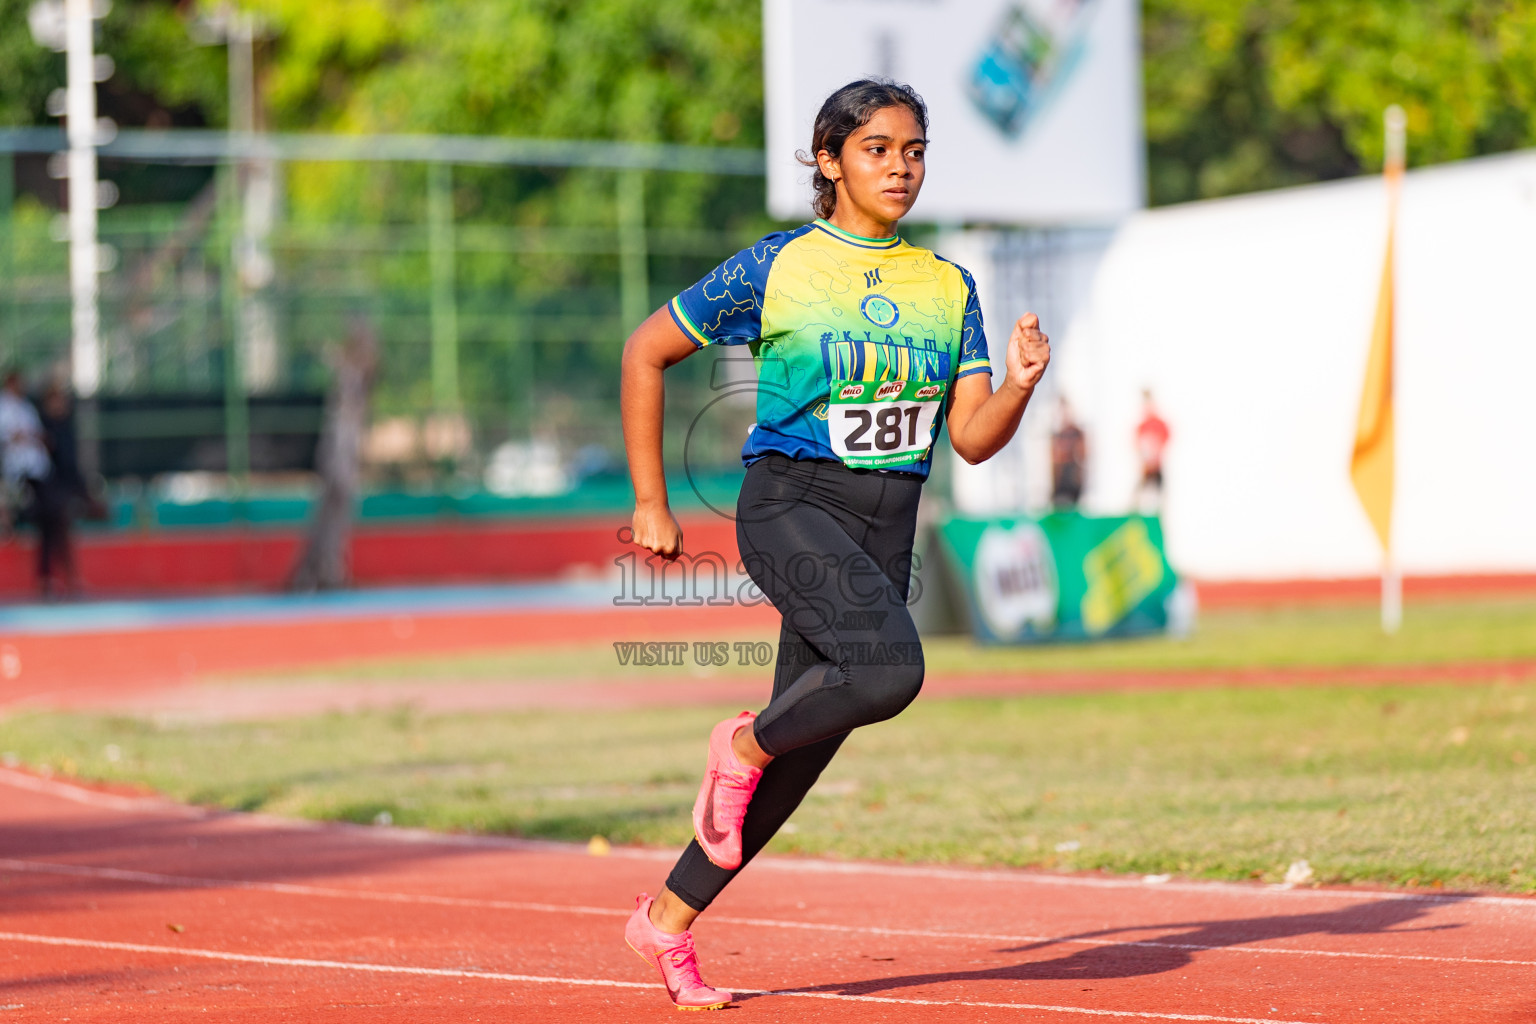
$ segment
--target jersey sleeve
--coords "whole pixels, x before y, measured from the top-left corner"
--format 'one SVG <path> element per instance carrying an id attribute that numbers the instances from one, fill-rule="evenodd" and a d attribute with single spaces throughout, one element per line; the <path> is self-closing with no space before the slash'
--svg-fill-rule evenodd
<path id="1" fill-rule="evenodd" d="M 671 300 L 667 308 L 680 329 L 700 348 L 710 344 L 737 345 L 760 339 L 764 289 L 771 264 L 786 240 L 785 232 L 776 232 L 728 258 L 707 275 Z"/>
<path id="2" fill-rule="evenodd" d="M 956 379 L 974 373 L 991 372 L 991 364 L 980 305 L 975 284 L 971 274 L 963 268 L 958 268 L 965 283 L 966 295 L 963 318 L 961 349 Z"/>

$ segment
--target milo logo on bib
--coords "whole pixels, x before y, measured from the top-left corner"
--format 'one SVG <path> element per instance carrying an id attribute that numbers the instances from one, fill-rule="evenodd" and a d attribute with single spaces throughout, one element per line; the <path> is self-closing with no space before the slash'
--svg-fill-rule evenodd
<path id="1" fill-rule="evenodd" d="M 865 383 L 834 379 L 830 386 L 827 422 L 831 447 L 844 464 L 854 468 L 889 468 L 913 465 L 924 459 L 933 440 L 936 419 L 947 384 L 897 380 L 881 382 L 871 390 Z"/>

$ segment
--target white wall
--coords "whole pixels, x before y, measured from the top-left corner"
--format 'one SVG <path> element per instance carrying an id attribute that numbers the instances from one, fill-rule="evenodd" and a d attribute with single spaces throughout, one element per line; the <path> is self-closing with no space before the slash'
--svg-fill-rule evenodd
<path id="1" fill-rule="evenodd" d="M 1347 468 L 1385 244 L 1385 193 L 1380 179 L 1368 178 L 1143 212 L 1127 220 L 1101 265 L 1090 298 L 1065 332 L 1053 373 L 1084 421 L 1092 448 L 1086 504 L 1091 512 L 1124 512 L 1138 475 L 1132 439 L 1143 386 L 1151 388 L 1171 429 L 1164 522 L 1172 561 L 1182 572 L 1210 580 L 1368 575 L 1379 567 L 1376 543 L 1350 484 Z M 1405 573 L 1536 571 L 1536 151 L 1410 172 L 1404 188 L 1399 231 L 1396 548 Z"/>
<path id="2" fill-rule="evenodd" d="M 977 284 L 992 363 L 994 388 L 1000 385 L 1006 371 L 1006 349 L 1014 320 L 1028 312 L 1035 313 L 1051 340 L 1056 359 L 1064 351 L 1066 326 L 1089 299 L 1099 265 L 1114 235 L 1108 228 L 1073 228 L 1028 232 L 976 229 L 947 232 L 938 240 L 936 251 L 970 269 Z M 1025 511 L 1041 513 L 1049 507 L 1051 486 L 1049 438 L 1056 421 L 1057 375 L 1049 372 L 1041 383 L 1017 434 L 1004 449 L 982 464 L 971 466 L 956 457 L 947 441 L 941 444 L 941 456 L 951 460 L 954 505 L 962 513 L 980 515 Z"/>

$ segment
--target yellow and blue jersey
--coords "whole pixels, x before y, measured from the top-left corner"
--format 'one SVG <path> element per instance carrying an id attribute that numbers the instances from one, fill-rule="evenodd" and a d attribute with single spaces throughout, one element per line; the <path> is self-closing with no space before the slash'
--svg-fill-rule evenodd
<path id="1" fill-rule="evenodd" d="M 742 450 L 746 464 L 772 452 L 796 458 L 837 459 L 828 432 L 829 393 L 835 381 L 942 383 L 947 398 L 957 378 L 991 369 L 976 287 L 967 270 L 901 238 L 871 239 L 853 235 L 819 219 L 794 230 L 773 233 L 731 257 L 668 303 L 671 316 L 696 346 L 748 344 L 758 372 L 757 420 Z M 891 469 L 927 477 L 942 423 L 942 410 L 932 421 L 928 452 L 918 461 Z"/>

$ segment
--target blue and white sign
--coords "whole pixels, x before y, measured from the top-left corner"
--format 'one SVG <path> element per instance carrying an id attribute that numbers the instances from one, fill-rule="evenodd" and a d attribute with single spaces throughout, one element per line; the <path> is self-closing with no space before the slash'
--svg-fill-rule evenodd
<path id="1" fill-rule="evenodd" d="M 1044 225 L 1112 223 L 1145 203 L 1137 6 L 1134 0 L 764 0 L 769 212 L 790 219 L 809 216 L 811 170 L 795 160 L 796 150 L 808 150 L 816 111 L 831 92 L 857 78 L 877 75 L 912 84 L 930 106 L 928 175 L 912 217 L 920 221 Z"/>

